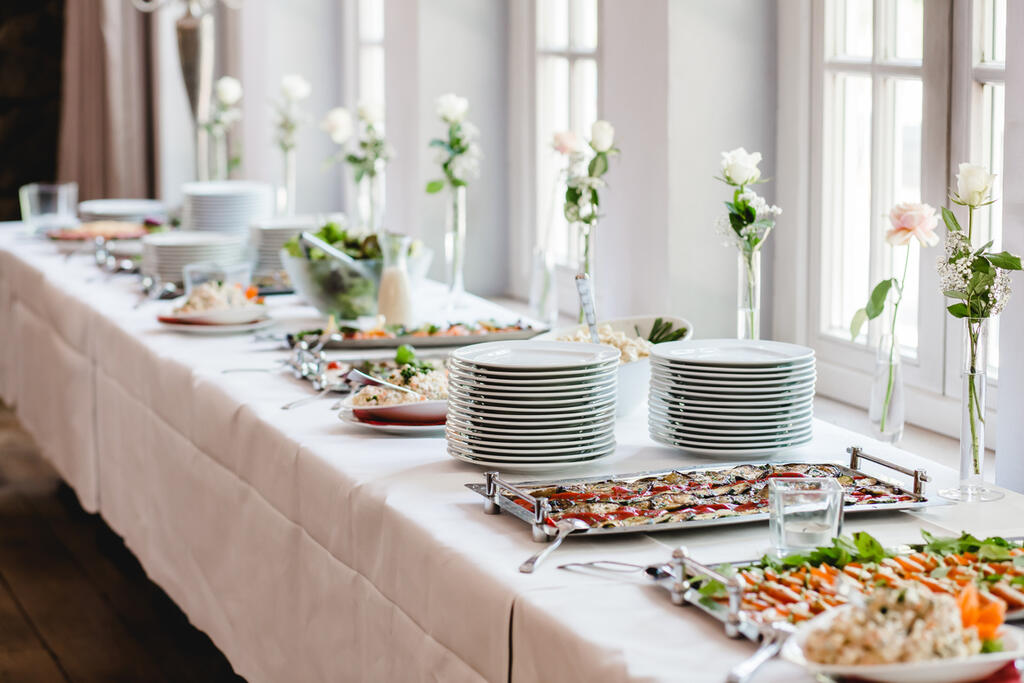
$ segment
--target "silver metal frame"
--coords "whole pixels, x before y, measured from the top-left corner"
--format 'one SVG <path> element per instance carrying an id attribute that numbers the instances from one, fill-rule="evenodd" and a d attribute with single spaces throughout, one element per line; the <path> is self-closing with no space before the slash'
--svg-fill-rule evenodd
<path id="1" fill-rule="evenodd" d="M 530 524 L 534 542 L 550 541 L 556 530 L 545 521 L 552 511 L 548 498 L 532 496 L 527 490 L 544 487 L 572 485 L 604 481 L 611 479 L 624 481 L 667 475 L 673 472 L 686 473 L 730 469 L 742 463 L 710 466 L 705 465 L 683 468 L 635 473 L 616 476 L 601 476 L 553 480 L 539 480 L 513 483 L 503 479 L 498 471 L 486 471 L 484 484 L 470 483 L 465 486 L 484 497 L 484 513 L 497 515 L 503 510 Z M 831 463 L 805 463 L 810 464 L 827 464 L 845 470 L 849 475 L 872 476 L 858 469 L 861 460 L 868 460 L 881 466 L 913 478 L 913 492 L 888 482 L 884 482 L 897 492 L 915 497 L 913 501 L 845 506 L 844 513 L 879 511 L 909 510 L 942 503 L 928 500 L 924 495 L 924 484 L 932 480 L 924 469 L 912 470 L 864 452 L 859 446 L 846 449 L 850 456 L 850 466 Z M 574 531 L 572 535 L 598 535 L 683 530 L 694 528 L 749 523 L 768 520 L 768 512 L 747 515 L 621 527 L 596 528 Z M 507 493 L 511 493 L 532 506 L 531 510 L 515 502 Z"/>

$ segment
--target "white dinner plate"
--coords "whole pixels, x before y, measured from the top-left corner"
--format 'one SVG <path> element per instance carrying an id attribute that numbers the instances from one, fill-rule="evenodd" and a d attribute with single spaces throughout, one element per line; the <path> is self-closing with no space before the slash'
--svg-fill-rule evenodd
<path id="1" fill-rule="evenodd" d="M 796 375 L 802 374 L 815 369 L 815 359 L 779 368 L 747 368 L 735 367 L 723 368 L 714 366 L 669 364 L 655 359 L 651 364 L 652 372 L 657 374 L 706 379 L 716 379 L 743 381 L 750 380 L 762 380 L 783 379 Z"/>
<path id="2" fill-rule="evenodd" d="M 559 422 L 559 426 L 541 427 L 530 426 L 525 428 L 521 427 L 514 428 L 501 425 L 481 424 L 478 419 L 475 423 L 463 418 L 450 407 L 448 414 L 448 423 L 469 433 L 494 435 L 499 438 L 525 436 L 540 438 L 552 435 L 564 435 L 569 436 L 595 434 L 614 427 L 614 422 L 611 418 L 601 421 L 594 421 L 586 423 L 582 426 L 566 426 Z"/>
<path id="3" fill-rule="evenodd" d="M 614 452 L 614 448 L 602 453 L 591 456 L 569 461 L 546 462 L 541 460 L 533 461 L 529 460 L 520 462 L 477 457 L 466 455 L 449 448 L 447 453 L 453 458 L 473 465 L 486 467 L 500 471 L 519 472 L 537 472 L 542 471 L 565 470 L 575 466 L 589 463 L 606 457 Z"/>
<path id="4" fill-rule="evenodd" d="M 445 424 L 435 425 L 405 424 L 399 423 L 373 423 L 365 422 L 356 417 L 350 409 L 344 409 L 339 412 L 339 419 L 344 422 L 365 429 L 377 432 L 407 437 L 444 437 Z"/>
<path id="5" fill-rule="evenodd" d="M 577 378 L 591 376 L 601 376 L 617 370 L 620 364 L 618 360 L 610 361 L 598 365 L 575 369 L 537 370 L 501 370 L 476 366 L 462 362 L 450 355 L 449 362 L 450 367 L 479 378 L 493 381 L 499 379 L 533 381 L 545 379 L 573 381 Z"/>
<path id="6" fill-rule="evenodd" d="M 758 386 L 754 387 L 742 386 L 719 387 L 715 386 L 695 385 L 665 381 L 652 376 L 650 386 L 672 394 L 679 394 L 701 398 L 734 398 L 738 400 L 750 400 L 798 395 L 813 391 L 815 384 L 813 379 L 809 381 L 796 384 L 780 386 Z"/>
<path id="7" fill-rule="evenodd" d="M 714 436 L 732 435 L 739 436 L 753 436 L 764 437 L 776 435 L 784 435 L 804 431 L 811 423 L 810 417 L 803 420 L 776 426 L 768 427 L 738 428 L 740 429 L 707 427 L 684 425 L 652 416 L 652 425 L 656 424 L 665 431 L 670 431 L 675 434 L 692 436 L 701 439 L 701 435 Z"/>
<path id="8" fill-rule="evenodd" d="M 559 430 L 563 429 L 582 429 L 602 425 L 614 419 L 615 406 L 611 406 L 601 411 L 593 413 L 588 411 L 575 418 L 545 419 L 536 419 L 530 416 L 496 417 L 468 413 L 454 405 L 449 405 L 449 417 L 453 417 L 474 427 L 489 428 L 504 428 L 508 431 L 513 431 L 523 433 L 536 430 L 549 429 Z"/>
<path id="9" fill-rule="evenodd" d="M 669 401 L 653 396 L 649 397 L 649 404 L 652 408 L 656 406 L 668 412 L 684 416 L 693 415 L 715 416 L 725 419 L 743 420 L 749 415 L 753 419 L 762 419 L 773 416 L 787 416 L 813 407 L 813 397 L 791 405 L 762 407 L 756 406 L 739 408 L 735 406 L 722 405 L 717 403 L 705 406 L 691 403 L 684 404 L 677 400 Z"/>
<path id="10" fill-rule="evenodd" d="M 533 379 L 522 377 L 514 378 L 501 378 L 487 377 L 467 372 L 455 364 L 451 364 L 448 369 L 451 376 L 468 385 L 499 390 L 507 390 L 511 387 L 533 387 L 537 390 L 546 391 L 550 389 L 556 390 L 560 388 L 585 387 L 603 383 L 615 378 L 619 369 L 615 366 L 610 366 L 608 370 L 600 374 L 582 375 L 570 377 L 547 378 Z"/>
<path id="11" fill-rule="evenodd" d="M 705 435 L 691 435 L 666 427 L 658 422 L 649 422 L 649 431 L 658 433 L 663 436 L 670 437 L 682 443 L 703 447 L 712 447 L 722 445 L 730 448 L 737 447 L 771 446 L 801 440 L 809 436 L 813 431 L 813 427 L 810 423 L 795 431 L 783 434 L 755 435 L 733 435 L 727 434 Z"/>
<path id="12" fill-rule="evenodd" d="M 652 372 L 652 377 L 664 382 L 669 382 L 681 386 L 692 386 L 697 387 L 702 386 L 722 388 L 759 387 L 783 387 L 815 382 L 816 372 L 812 369 L 780 379 L 763 379 L 755 377 L 738 381 L 734 379 L 723 379 L 715 377 L 696 377 L 671 373 Z"/>
<path id="13" fill-rule="evenodd" d="M 447 402 L 442 400 L 432 400 L 385 406 L 363 406 L 353 405 L 354 394 L 341 401 L 343 406 L 356 412 L 357 419 L 360 413 L 364 413 L 376 420 L 387 422 L 403 422 L 412 423 L 439 422 L 445 419 L 447 411 Z"/>
<path id="14" fill-rule="evenodd" d="M 80 214 L 86 214 L 108 218 L 141 218 L 161 216 L 166 213 L 166 209 L 162 201 L 150 199 L 96 199 L 83 201 L 78 204 L 78 210 Z"/>
<path id="15" fill-rule="evenodd" d="M 619 349 L 605 345 L 584 343 L 522 340 L 487 342 L 459 348 L 452 352 L 452 358 L 470 366 L 500 370 L 532 371 L 566 369 L 584 369 L 618 361 L 621 355 Z"/>
<path id="16" fill-rule="evenodd" d="M 1024 629 L 1005 624 L 1001 627 L 1000 634 L 1004 647 L 1003 651 L 958 658 L 938 659 L 904 663 L 871 665 L 826 665 L 809 662 L 804 655 L 804 646 L 812 629 L 826 625 L 846 608 L 838 608 L 826 612 L 804 623 L 793 636 L 787 639 L 780 653 L 783 658 L 805 668 L 812 676 L 819 675 L 834 678 L 850 678 L 881 683 L 964 683 L 981 680 L 999 670 L 1009 662 L 1024 656 Z"/>
<path id="17" fill-rule="evenodd" d="M 228 325 L 216 325 L 189 323 L 173 323 L 160 321 L 160 325 L 166 329 L 186 334 L 201 335 L 220 335 L 239 334 L 252 332 L 267 328 L 276 322 L 272 319 L 268 318 L 263 320 L 246 324 Z"/>
<path id="18" fill-rule="evenodd" d="M 678 392 L 668 393 L 652 387 L 649 396 L 652 402 L 656 400 L 668 406 L 680 407 L 686 405 L 690 405 L 710 407 L 724 407 L 741 411 L 748 408 L 759 408 L 772 407 L 776 408 L 789 407 L 812 402 L 814 397 L 813 390 L 801 394 L 771 399 L 746 400 L 735 397 L 721 397 L 716 400 L 708 397 L 684 395 L 678 395 Z"/>
<path id="19" fill-rule="evenodd" d="M 740 457 L 756 455 L 767 456 L 810 443 L 811 437 L 803 441 L 768 447 L 738 448 L 714 447 L 705 447 L 682 444 L 678 440 L 652 433 L 651 438 L 655 441 L 664 445 L 676 448 L 698 455 L 729 457 Z"/>
<path id="20" fill-rule="evenodd" d="M 493 445 L 477 443 L 462 438 L 449 427 L 445 432 L 450 445 L 456 445 L 462 449 L 479 455 L 496 456 L 511 456 L 520 458 L 533 457 L 549 458 L 554 457 L 581 457 L 606 448 L 613 444 L 615 440 L 614 434 L 609 434 L 594 441 L 575 444 L 540 444 L 544 447 L 530 447 L 525 444 Z"/>
<path id="21" fill-rule="evenodd" d="M 485 434 L 469 431 L 457 424 L 451 423 L 447 427 L 447 433 L 452 439 L 475 447 L 488 448 L 521 448 L 532 451 L 574 447 L 581 448 L 606 441 L 614 432 L 614 425 L 609 425 L 607 429 L 591 434 L 543 434 L 539 435 L 529 434 L 520 435 L 512 434 Z"/>
<path id="22" fill-rule="evenodd" d="M 687 365 L 721 365 L 727 367 L 775 367 L 807 360 L 814 357 L 814 350 L 808 347 L 781 342 L 762 340 L 718 339 L 674 341 L 656 345 L 651 350 L 651 358 Z"/>
<path id="23" fill-rule="evenodd" d="M 667 409 L 662 406 L 650 405 L 650 414 L 667 420 L 704 427 L 739 428 L 755 428 L 776 426 L 813 418 L 813 408 L 810 407 L 776 416 L 752 415 L 741 415 L 703 414 L 688 410 L 678 411 Z"/>
<path id="24" fill-rule="evenodd" d="M 173 322 L 206 324 L 213 325 L 237 325 L 264 320 L 268 317 L 267 310 L 264 305 L 256 304 L 244 307 L 221 310 L 186 313 L 174 313 L 175 308 L 185 303 L 187 297 L 183 296 L 171 301 L 167 311 L 161 317 L 167 320 L 173 319 Z"/>
<path id="25" fill-rule="evenodd" d="M 581 401 L 577 400 L 554 402 L 512 402 L 491 400 L 481 401 L 449 391 L 449 401 L 466 411 L 484 415 L 515 413 L 542 415 L 557 415 L 568 417 L 589 412 L 615 403 L 616 396 L 614 391 L 592 400 Z"/>
<path id="26" fill-rule="evenodd" d="M 551 405 L 560 405 L 570 403 L 581 403 L 596 398 L 600 398 L 615 393 L 616 385 L 614 378 L 610 381 L 594 387 L 575 390 L 541 392 L 525 390 L 521 391 L 501 391 L 489 389 L 482 389 L 465 385 L 458 381 L 450 382 L 448 391 L 467 399 L 498 403 L 509 402 L 516 405 L 541 403 Z"/>

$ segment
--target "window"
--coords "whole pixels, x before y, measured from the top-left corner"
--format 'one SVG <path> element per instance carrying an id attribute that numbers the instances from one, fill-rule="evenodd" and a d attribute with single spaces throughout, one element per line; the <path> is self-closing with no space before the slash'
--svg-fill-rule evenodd
<path id="1" fill-rule="evenodd" d="M 551 141 L 554 133 L 572 129 L 582 140 L 588 137 L 591 125 L 597 119 L 598 97 L 598 0 L 535 0 L 535 72 L 536 124 L 535 128 L 536 188 L 536 240 L 541 243 L 546 237 L 558 264 L 575 266 L 575 235 L 571 235 L 562 212 L 564 158 L 552 150 Z"/>
<path id="2" fill-rule="evenodd" d="M 811 148 L 814 187 L 810 194 L 811 277 L 817 282 L 808 305 L 808 341 L 817 349 L 821 365 L 835 369 L 831 383 L 826 370 L 821 392 L 864 405 L 868 395 L 863 389 L 874 368 L 874 350 L 886 326 L 885 315 L 872 322 L 856 341 L 849 338 L 848 327 L 854 312 L 864 305 L 873 284 L 895 272 L 899 276 L 907 255 L 907 284 L 896 332 L 903 349 L 906 382 L 910 390 L 937 396 L 959 397 L 960 326 L 948 319 L 933 265 L 941 247 L 922 251 L 915 243 L 909 250 L 891 247 L 884 241 L 888 210 L 894 203 L 916 200 L 943 207 L 961 161 L 981 162 L 999 176 L 993 196 L 1000 198 L 1003 155 L 1006 0 L 820 0 L 815 3 L 812 38 L 811 109 L 815 131 Z M 1001 202 L 977 215 L 987 239 L 1000 243 L 1003 207 Z M 999 359 L 991 353 L 993 376 Z M 914 421 L 913 406 L 908 403 L 908 416 Z M 866 378 L 859 384 L 848 381 L 854 377 Z M 998 340 L 998 331 L 991 329 L 991 340 Z"/>
<path id="3" fill-rule="evenodd" d="M 357 102 L 365 102 L 383 106 L 385 102 L 384 16 L 384 0 L 358 0 L 357 18 L 358 32 L 358 53 Z"/>

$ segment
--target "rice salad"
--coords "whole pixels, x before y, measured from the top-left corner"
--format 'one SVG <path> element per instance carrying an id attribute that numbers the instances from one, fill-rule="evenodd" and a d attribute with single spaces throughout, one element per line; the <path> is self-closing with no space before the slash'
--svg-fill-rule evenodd
<path id="1" fill-rule="evenodd" d="M 600 343 L 618 348 L 621 352 L 621 363 L 633 362 L 650 356 L 650 351 L 653 344 L 649 341 L 641 337 L 632 337 L 621 331 L 615 331 L 609 323 L 598 325 L 597 330 Z M 574 334 L 559 336 L 557 341 L 564 341 L 592 343 L 592 338 L 588 327 L 581 327 Z"/>

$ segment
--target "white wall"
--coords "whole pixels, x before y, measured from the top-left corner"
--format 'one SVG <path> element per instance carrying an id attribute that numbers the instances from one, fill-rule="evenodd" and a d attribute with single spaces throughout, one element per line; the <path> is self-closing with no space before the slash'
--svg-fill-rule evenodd
<path id="1" fill-rule="evenodd" d="M 775 82 L 776 48 L 776 3 L 744 0 L 674 0 L 669 4 L 670 70 L 668 144 L 669 154 L 669 256 L 672 312 L 690 318 L 701 337 L 732 337 L 736 331 L 736 249 L 723 247 L 714 229 L 715 218 L 725 210 L 723 202 L 729 199 L 729 188 L 712 177 L 719 171 L 720 152 L 740 146 L 763 153 L 762 177 L 774 175 L 776 107 Z M 770 330 L 771 251 L 762 259 L 765 267 L 762 296 L 762 330 Z M 758 192 L 773 200 L 774 187 L 772 183 L 757 186 Z M 775 230 L 786 231 L 785 207 Z"/>

